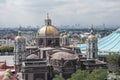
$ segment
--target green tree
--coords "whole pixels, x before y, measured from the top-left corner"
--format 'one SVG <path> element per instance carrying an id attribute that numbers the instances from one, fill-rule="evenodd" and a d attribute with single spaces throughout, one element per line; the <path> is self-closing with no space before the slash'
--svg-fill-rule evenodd
<path id="1" fill-rule="evenodd" d="M 52 79 L 55 80 L 66 80 L 64 78 L 58 75 L 57 75 Z"/>
<path id="2" fill-rule="evenodd" d="M 103 79 L 107 78 L 107 70 L 103 69 L 96 69 L 94 70 L 93 71 L 93 72 L 89 74 L 86 78 L 86 79 L 83 80 L 105 80 Z"/>
<path id="3" fill-rule="evenodd" d="M 71 78 L 67 79 L 70 80 L 85 80 L 85 79 L 88 75 L 89 73 L 87 71 L 83 70 L 77 70 L 76 72 L 72 74 Z"/>
<path id="4" fill-rule="evenodd" d="M 9 47 L 9 52 L 13 52 L 14 48 L 15 47 L 10 46 L 12 47 Z"/>
<path id="5" fill-rule="evenodd" d="M 110 64 L 118 64 L 118 63 L 120 56 L 118 53 L 109 53 L 109 55 L 107 57 L 107 62 Z"/>
<path id="6" fill-rule="evenodd" d="M 13 52 L 14 47 L 10 46 L 4 46 L 0 47 L 0 52 Z"/>
<path id="7" fill-rule="evenodd" d="M 85 43 L 86 39 L 87 38 L 81 38 L 82 43 Z"/>
<path id="8" fill-rule="evenodd" d="M 112 70 L 116 72 L 120 73 L 120 54 L 118 53 L 109 53 L 109 55 L 107 57 L 107 61 L 109 65 L 110 70 Z"/>
<path id="9" fill-rule="evenodd" d="M 94 71 L 90 73 L 88 71 L 84 70 L 78 70 L 74 73 L 72 74 L 71 78 L 67 79 L 70 80 L 105 80 L 103 79 L 107 78 L 107 70 L 105 69 L 94 69 L 96 70 L 92 70 Z"/>

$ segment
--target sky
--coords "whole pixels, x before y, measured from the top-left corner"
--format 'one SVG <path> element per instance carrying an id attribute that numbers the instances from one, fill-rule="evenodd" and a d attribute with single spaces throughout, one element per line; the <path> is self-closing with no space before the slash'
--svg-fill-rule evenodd
<path id="1" fill-rule="evenodd" d="M 16 26 L 20 25 L 27 26 L 31 25 L 32 26 L 40 25 L 44 25 L 44 19 L 46 18 L 46 14 L 49 13 L 49 15 L 52 20 L 52 24 L 55 25 L 71 25 L 75 24 L 86 25 L 93 25 L 91 24 L 98 25 L 102 24 L 115 25 L 120 25 L 120 0 L 0 0 L 0 26 Z"/>

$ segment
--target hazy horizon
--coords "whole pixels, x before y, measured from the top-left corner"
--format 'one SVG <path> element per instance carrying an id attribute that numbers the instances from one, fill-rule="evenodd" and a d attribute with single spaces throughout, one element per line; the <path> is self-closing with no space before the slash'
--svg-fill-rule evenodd
<path id="1" fill-rule="evenodd" d="M 120 25 L 120 0 L 83 0 L 46 0 L 0 0 L 0 26 L 11 26 L 9 27 L 16 26 L 20 26 L 18 25 L 27 26 L 31 26 L 44 25 L 44 19 L 46 18 L 46 14 L 49 13 L 50 17 L 51 18 L 54 25 L 67 25 L 80 24 L 81 26 L 88 25 L 92 25 L 92 24 L 96 25 L 100 25 L 104 24 L 109 25 Z"/>

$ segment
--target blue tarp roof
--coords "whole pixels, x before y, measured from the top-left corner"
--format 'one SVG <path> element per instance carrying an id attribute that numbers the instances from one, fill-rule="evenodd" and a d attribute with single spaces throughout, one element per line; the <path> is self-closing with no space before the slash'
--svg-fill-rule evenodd
<path id="1" fill-rule="evenodd" d="M 105 55 L 106 54 L 110 52 L 120 52 L 120 29 L 119 29 L 115 31 L 109 35 L 99 40 L 98 41 L 98 47 L 99 55 Z M 86 44 L 78 44 L 77 47 L 78 47 L 82 50 L 80 51 L 86 51 Z M 105 53 L 105 54 L 104 54 L 104 53 Z"/>

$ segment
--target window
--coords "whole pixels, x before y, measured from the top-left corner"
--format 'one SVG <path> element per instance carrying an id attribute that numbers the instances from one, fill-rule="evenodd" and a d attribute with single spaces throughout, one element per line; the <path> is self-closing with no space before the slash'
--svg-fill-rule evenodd
<path id="1" fill-rule="evenodd" d="M 28 80 L 28 74 L 25 74 L 25 80 Z"/>
<path id="2" fill-rule="evenodd" d="M 43 58 L 46 58 L 46 51 L 43 51 Z"/>
<path id="3" fill-rule="evenodd" d="M 95 58 L 95 52 L 93 52 L 93 58 Z"/>

